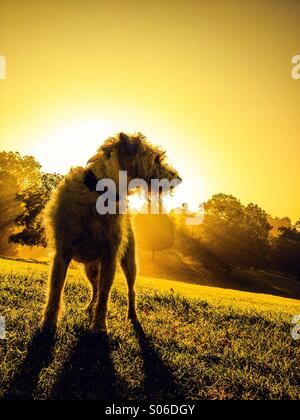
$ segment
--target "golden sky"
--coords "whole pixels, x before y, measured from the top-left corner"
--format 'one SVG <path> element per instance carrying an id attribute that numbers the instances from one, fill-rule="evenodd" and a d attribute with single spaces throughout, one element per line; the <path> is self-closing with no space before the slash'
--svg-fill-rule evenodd
<path id="1" fill-rule="evenodd" d="M 142 131 L 154 142 L 166 148 L 171 161 L 179 170 L 185 182 L 183 191 L 190 196 L 194 190 L 200 191 L 199 202 L 218 192 L 231 193 L 245 202 L 254 201 L 273 215 L 300 218 L 300 81 L 291 78 L 292 57 L 300 53 L 300 1 L 229 0 L 223 1 L 179 0 L 0 0 L 0 53 L 7 59 L 7 80 L 0 80 L 0 150 L 12 150 L 35 155 L 47 171 L 66 172 L 71 165 L 84 164 L 106 136 L 119 130 Z"/>

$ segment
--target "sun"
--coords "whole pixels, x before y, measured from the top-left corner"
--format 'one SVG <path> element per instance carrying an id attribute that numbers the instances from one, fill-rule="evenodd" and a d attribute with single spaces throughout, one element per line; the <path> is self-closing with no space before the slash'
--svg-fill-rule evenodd
<path id="1" fill-rule="evenodd" d="M 172 194 L 168 194 L 163 197 L 163 206 L 167 213 L 174 209 L 182 208 L 183 204 L 187 205 L 188 209 L 192 211 L 197 212 L 205 200 L 205 195 L 204 180 L 198 179 L 197 183 L 191 186 L 186 180 L 175 189 Z M 145 199 L 137 194 L 129 197 L 129 205 L 132 210 L 137 211 L 141 210 L 145 203 Z"/>
<path id="2" fill-rule="evenodd" d="M 57 127 L 35 144 L 32 153 L 40 164 L 45 172 L 55 172 L 63 174 L 67 173 L 72 166 L 85 166 L 88 160 L 105 139 L 119 131 L 117 126 L 104 122 L 84 120 L 86 121 L 73 121 L 61 127 Z"/>

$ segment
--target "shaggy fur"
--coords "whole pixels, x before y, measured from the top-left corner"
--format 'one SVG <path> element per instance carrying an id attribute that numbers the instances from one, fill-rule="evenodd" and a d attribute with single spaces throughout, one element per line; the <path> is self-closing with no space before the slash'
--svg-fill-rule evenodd
<path id="1" fill-rule="evenodd" d="M 46 209 L 46 229 L 48 241 L 53 247 L 55 251 L 47 303 L 44 316 L 44 328 L 54 332 L 57 325 L 59 311 L 67 270 L 72 259 L 84 264 L 86 274 L 92 285 L 93 293 L 92 299 L 88 308 L 93 314 L 91 330 L 94 334 L 106 330 L 106 319 L 108 299 L 114 277 L 117 264 L 121 264 L 128 283 L 128 317 L 136 320 L 136 313 L 134 285 L 136 276 L 135 241 L 129 215 L 108 215 L 100 216 L 96 210 L 96 202 L 99 195 L 95 189 L 96 181 L 100 179 L 109 178 L 115 181 L 118 187 L 119 170 L 126 170 L 128 174 L 128 182 L 134 178 L 144 179 L 150 187 L 151 178 L 160 179 L 166 178 L 171 181 L 179 178 L 177 172 L 165 162 L 165 154 L 161 149 L 150 144 L 142 134 L 128 135 L 121 133 L 115 137 L 111 137 L 98 149 L 97 154 L 90 159 L 86 168 L 79 167 L 72 169 L 55 190 Z"/>

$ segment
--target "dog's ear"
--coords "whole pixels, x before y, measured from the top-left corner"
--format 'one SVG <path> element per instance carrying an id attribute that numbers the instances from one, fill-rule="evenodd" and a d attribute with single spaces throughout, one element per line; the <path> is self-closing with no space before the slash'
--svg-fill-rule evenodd
<path id="1" fill-rule="evenodd" d="M 130 137 L 126 134 L 124 132 L 120 132 L 119 135 L 119 139 L 120 143 L 128 143 L 130 141 Z"/>
<path id="2" fill-rule="evenodd" d="M 98 183 L 98 181 L 94 173 L 90 170 L 86 170 L 85 172 L 84 179 L 84 183 L 90 191 L 96 191 L 97 181 Z"/>
<path id="3" fill-rule="evenodd" d="M 123 156 L 133 156 L 137 154 L 139 147 L 139 141 L 138 139 L 129 137 L 128 135 L 122 132 L 120 133 L 119 134 L 119 139 L 117 147 L 119 154 Z"/>

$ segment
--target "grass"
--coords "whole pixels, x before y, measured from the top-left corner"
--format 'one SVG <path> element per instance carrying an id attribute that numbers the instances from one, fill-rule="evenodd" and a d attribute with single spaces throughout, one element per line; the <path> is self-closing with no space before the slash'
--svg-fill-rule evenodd
<path id="1" fill-rule="evenodd" d="M 81 270 L 75 267 L 70 270 L 65 292 L 64 310 L 55 343 L 46 342 L 37 332 L 46 289 L 48 269 L 47 265 L 0 259 L 0 315 L 7 317 L 7 340 L 0 340 L 0 399 L 163 399 L 176 398 L 205 399 L 300 399 L 300 371 L 299 360 L 300 346 L 291 338 L 291 318 L 300 312 L 299 301 L 270 296 L 147 278 L 139 278 L 137 284 L 140 324 L 134 326 L 126 320 L 126 286 L 122 277 L 118 275 L 113 288 L 109 314 L 109 336 L 94 338 L 88 335 L 88 319 L 84 311 L 91 293 Z"/>

